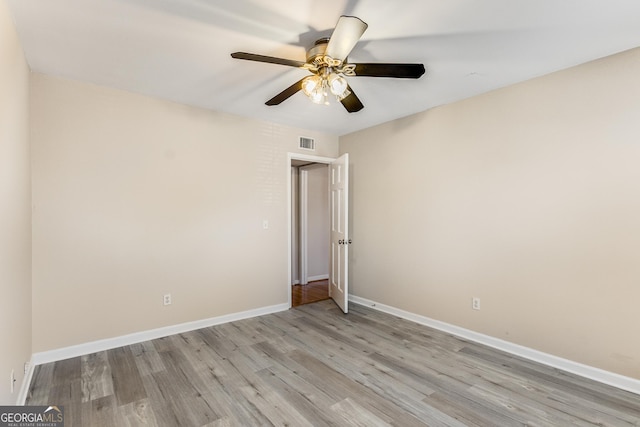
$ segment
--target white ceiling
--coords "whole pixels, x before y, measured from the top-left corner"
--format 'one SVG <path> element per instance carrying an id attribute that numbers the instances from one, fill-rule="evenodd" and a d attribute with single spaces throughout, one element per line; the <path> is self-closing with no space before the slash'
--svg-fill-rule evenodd
<path id="1" fill-rule="evenodd" d="M 34 71 L 131 91 L 200 107 L 341 135 L 625 50 L 640 46 L 640 1 L 632 0 L 301 0 L 8 0 L 28 62 Z M 348 81 L 366 107 L 361 112 L 348 114 L 338 102 L 325 107 L 313 104 L 300 93 L 276 107 L 264 106 L 265 101 L 304 76 L 308 72 L 291 67 L 231 59 L 230 52 L 242 51 L 305 61 L 305 50 L 322 36 L 328 36 L 341 14 L 358 16 L 370 25 L 350 56 L 350 62 L 424 62 L 427 72 L 420 80 L 354 77 Z"/>

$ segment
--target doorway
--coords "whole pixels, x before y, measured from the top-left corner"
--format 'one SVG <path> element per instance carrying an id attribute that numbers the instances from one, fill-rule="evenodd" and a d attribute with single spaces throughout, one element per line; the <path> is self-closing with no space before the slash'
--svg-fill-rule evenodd
<path id="1" fill-rule="evenodd" d="M 329 258 L 330 246 L 329 195 L 329 168 L 327 164 L 297 160 L 293 160 L 291 168 L 292 178 L 292 267 L 292 307 L 318 301 L 329 298 Z"/>
<path id="2" fill-rule="evenodd" d="M 335 159 L 309 155 L 289 153 L 287 165 L 289 169 L 288 180 L 289 206 L 288 241 L 289 247 L 287 288 L 290 307 L 329 298 L 328 288 L 329 268 L 329 242 L 330 232 L 329 213 L 329 189 L 328 182 L 329 170 L 328 166 Z"/>
<path id="3" fill-rule="evenodd" d="M 291 293 L 292 279 L 293 240 L 292 236 L 293 224 L 292 177 L 291 168 L 294 161 L 299 160 L 325 164 L 329 164 L 329 203 L 330 207 L 329 218 L 330 245 L 329 264 L 329 295 L 345 314 L 348 314 L 349 264 L 349 245 L 353 242 L 349 235 L 349 156 L 346 152 L 336 159 L 316 156 L 287 153 L 287 178 L 288 220 L 287 234 L 288 250 L 287 270 L 288 281 L 286 282 L 289 306 L 292 307 L 292 297 Z"/>

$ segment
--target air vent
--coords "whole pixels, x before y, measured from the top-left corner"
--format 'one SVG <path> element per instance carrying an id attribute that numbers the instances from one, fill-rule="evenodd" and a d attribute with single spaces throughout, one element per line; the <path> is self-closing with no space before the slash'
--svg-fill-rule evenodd
<path id="1" fill-rule="evenodd" d="M 315 141 L 313 138 L 301 137 L 299 139 L 299 148 L 309 150 L 315 150 Z"/>

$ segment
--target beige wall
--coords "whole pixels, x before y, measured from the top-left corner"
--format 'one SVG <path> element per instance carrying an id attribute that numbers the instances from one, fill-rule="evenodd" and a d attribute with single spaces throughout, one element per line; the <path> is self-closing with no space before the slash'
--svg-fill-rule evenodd
<path id="1" fill-rule="evenodd" d="M 31 103 L 33 190 L 33 291 L 34 295 L 33 338 L 34 353 L 105 338 L 287 302 L 287 173 L 287 152 L 296 152 L 299 134 L 316 138 L 319 156 L 337 155 L 337 137 L 316 133 L 175 104 L 115 90 L 34 74 L 32 78 Z M 172 293 L 173 305 L 162 306 L 162 295 Z M 263 230 L 263 219 L 269 220 L 269 230 Z"/>
<path id="2" fill-rule="evenodd" d="M 366 298 L 592 366 L 640 379 L 639 301 L 640 294 L 640 50 L 631 51 L 342 137 L 339 151 L 350 153 L 352 166 L 352 200 L 351 293 Z M 471 297 L 481 297 L 481 311 L 471 310 Z"/>
<path id="3" fill-rule="evenodd" d="M 29 71 L 5 0 L 0 0 L 0 272 L 0 405 L 16 404 L 23 380 L 24 363 L 30 360 L 31 354 L 31 206 L 28 105 L 29 95 Z M 15 392 L 11 394 L 9 381 L 11 370 L 15 370 Z"/>

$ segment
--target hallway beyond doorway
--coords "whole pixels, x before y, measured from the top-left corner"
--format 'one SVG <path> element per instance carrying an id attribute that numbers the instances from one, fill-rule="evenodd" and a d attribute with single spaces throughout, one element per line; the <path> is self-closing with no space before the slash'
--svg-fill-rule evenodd
<path id="1" fill-rule="evenodd" d="M 329 298 L 328 289 L 328 279 L 310 282 L 306 285 L 296 285 L 292 286 L 292 307 L 296 307 L 301 305 L 324 300 Z"/>

